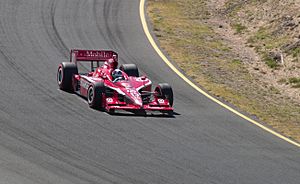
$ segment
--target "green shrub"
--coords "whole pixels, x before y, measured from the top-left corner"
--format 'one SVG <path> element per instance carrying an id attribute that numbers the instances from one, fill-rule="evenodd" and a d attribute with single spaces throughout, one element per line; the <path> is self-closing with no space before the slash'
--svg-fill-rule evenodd
<path id="1" fill-rule="evenodd" d="M 234 24 L 233 27 L 235 29 L 236 33 L 240 34 L 246 30 L 247 28 L 247 27 L 239 23 L 238 24 Z"/>
<path id="2" fill-rule="evenodd" d="M 294 57 L 298 57 L 300 54 L 300 47 L 298 47 L 292 50 L 292 56 Z"/>
<path id="3" fill-rule="evenodd" d="M 288 80 L 290 84 L 291 84 L 293 88 L 300 88 L 300 78 L 294 77 L 290 78 Z"/>
<path id="4" fill-rule="evenodd" d="M 279 67 L 280 66 L 277 61 L 270 57 L 265 57 L 264 60 L 267 66 L 268 66 L 273 69 L 275 69 Z"/>
<path id="5" fill-rule="evenodd" d="M 300 78 L 292 77 L 293 78 L 289 78 L 289 83 L 295 84 L 296 83 L 300 83 Z"/>

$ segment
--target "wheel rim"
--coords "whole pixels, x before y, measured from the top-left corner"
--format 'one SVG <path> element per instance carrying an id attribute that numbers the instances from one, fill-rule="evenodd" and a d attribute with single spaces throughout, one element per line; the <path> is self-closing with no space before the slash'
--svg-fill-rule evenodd
<path id="1" fill-rule="evenodd" d="M 90 87 L 88 91 L 88 103 L 91 104 L 93 100 L 94 96 L 94 91 L 92 87 Z"/>
<path id="2" fill-rule="evenodd" d="M 63 75 L 62 68 L 61 66 L 58 70 L 57 77 L 58 84 L 61 84 L 63 79 Z"/>

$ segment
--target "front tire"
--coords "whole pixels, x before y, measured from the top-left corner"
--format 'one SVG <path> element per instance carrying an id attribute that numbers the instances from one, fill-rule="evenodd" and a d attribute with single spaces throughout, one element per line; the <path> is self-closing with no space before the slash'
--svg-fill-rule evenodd
<path id="1" fill-rule="evenodd" d="M 73 92 L 72 81 L 74 75 L 77 74 L 78 74 L 78 70 L 77 65 L 73 63 L 64 62 L 59 65 L 57 73 L 57 82 L 59 86 L 60 89 L 66 91 Z"/>
<path id="2" fill-rule="evenodd" d="M 104 83 L 103 82 L 99 82 L 92 85 L 88 88 L 88 92 L 87 97 L 88 103 L 91 108 L 98 109 L 102 108 L 103 96 L 103 94 L 105 91 Z"/>
<path id="3" fill-rule="evenodd" d="M 168 100 L 171 107 L 173 106 L 173 100 L 174 102 L 173 95 L 173 91 L 170 85 L 166 83 L 161 83 L 163 84 L 157 84 L 159 85 L 155 88 L 155 92 L 157 92 L 159 98 L 166 99 Z"/>

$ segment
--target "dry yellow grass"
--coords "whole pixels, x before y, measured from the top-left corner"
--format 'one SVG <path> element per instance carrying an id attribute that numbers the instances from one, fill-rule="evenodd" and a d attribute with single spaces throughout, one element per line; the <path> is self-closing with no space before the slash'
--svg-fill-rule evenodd
<path id="1" fill-rule="evenodd" d="M 299 142 L 300 142 L 300 106 L 280 93 L 276 88 L 262 83 L 258 83 L 257 77 L 250 74 L 246 66 L 236 53 L 231 51 L 231 46 L 224 42 L 221 35 L 217 34 L 212 26 L 206 21 L 210 18 L 211 13 L 207 7 L 206 1 L 202 0 L 148 0 L 147 11 L 149 17 L 155 34 L 159 41 L 160 45 L 178 65 L 189 76 L 201 86 L 212 94 L 229 102 L 243 111 L 256 116 L 261 120 L 278 132 Z"/>

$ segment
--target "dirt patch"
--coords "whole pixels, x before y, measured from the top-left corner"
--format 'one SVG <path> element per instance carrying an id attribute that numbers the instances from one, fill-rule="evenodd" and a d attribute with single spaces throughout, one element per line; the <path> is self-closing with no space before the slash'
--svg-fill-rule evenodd
<path id="1" fill-rule="evenodd" d="M 227 1 L 217 11 L 216 17 L 220 17 L 217 15 L 225 15 L 228 22 L 230 22 L 229 34 L 223 35 L 233 42 L 233 46 L 243 47 L 242 51 L 253 50 L 248 55 L 252 56 L 253 62 L 248 62 L 248 68 L 251 73 L 259 77 L 259 79 L 275 87 L 282 94 L 292 99 L 298 104 L 300 101 L 299 87 L 288 82 L 292 78 L 299 76 L 299 57 L 297 52 L 300 51 L 299 37 L 297 34 L 300 30 L 298 26 L 300 20 L 297 14 L 300 6 L 293 3 L 296 1 L 254 1 L 250 2 L 233 0 Z M 237 33 L 234 25 L 242 25 L 245 30 L 242 34 L 233 35 L 232 32 Z M 243 57 L 243 51 L 241 53 Z"/>
<path id="2" fill-rule="evenodd" d="M 285 35 L 278 34 L 281 30 L 277 29 L 277 38 L 274 43 L 270 44 L 272 38 L 269 29 L 264 29 L 270 24 L 275 27 L 275 21 L 267 20 L 259 17 L 271 17 L 268 12 L 264 14 L 258 12 L 256 17 L 246 12 L 260 11 L 261 1 L 250 1 L 252 2 L 233 0 L 207 0 L 149 0 L 147 11 L 156 35 L 161 46 L 182 69 L 200 85 L 215 95 L 233 104 L 242 110 L 256 116 L 275 130 L 300 142 L 300 101 L 298 84 L 300 88 L 300 80 L 297 76 L 297 71 L 290 68 L 297 66 L 298 62 L 292 61 L 294 55 L 297 60 L 297 46 Z M 285 22 L 280 19 L 277 24 L 294 27 L 295 20 Z M 287 52 L 283 49 L 288 47 Z"/>

